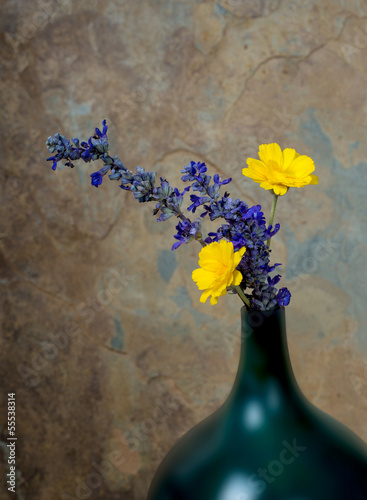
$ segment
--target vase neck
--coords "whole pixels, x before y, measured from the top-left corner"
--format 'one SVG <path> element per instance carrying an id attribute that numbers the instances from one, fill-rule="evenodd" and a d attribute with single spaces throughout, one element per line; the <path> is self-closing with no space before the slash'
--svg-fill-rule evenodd
<path id="1" fill-rule="evenodd" d="M 243 307 L 241 313 L 241 350 L 239 366 L 235 383 L 237 387 L 245 385 L 247 391 L 250 385 L 258 388 L 259 385 L 266 384 L 270 381 L 274 381 L 285 390 L 296 389 L 297 384 L 294 377 L 290 361 L 286 334 L 285 317 L 285 313 L 284 309 L 266 312 L 254 311 L 249 312 Z"/>

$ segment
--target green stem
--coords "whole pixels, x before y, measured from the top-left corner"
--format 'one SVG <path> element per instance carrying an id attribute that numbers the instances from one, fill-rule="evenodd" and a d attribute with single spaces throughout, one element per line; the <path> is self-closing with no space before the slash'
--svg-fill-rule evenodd
<path id="1" fill-rule="evenodd" d="M 277 200 L 279 195 L 276 195 L 274 192 L 274 196 L 271 211 L 269 223 L 269 225 L 273 225 L 274 216 L 277 203 Z M 271 238 L 270 238 L 267 240 L 267 244 L 270 250 Z"/>
<path id="2" fill-rule="evenodd" d="M 250 309 L 250 304 L 249 299 L 245 296 L 243 291 L 240 286 L 238 286 L 232 285 L 231 287 L 235 290 L 240 297 L 241 299 L 248 308 Z"/>

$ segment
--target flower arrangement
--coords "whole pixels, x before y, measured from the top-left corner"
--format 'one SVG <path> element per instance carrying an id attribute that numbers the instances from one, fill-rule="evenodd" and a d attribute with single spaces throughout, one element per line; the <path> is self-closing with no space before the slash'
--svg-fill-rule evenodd
<path id="1" fill-rule="evenodd" d="M 270 239 L 280 230 L 280 225 L 273 222 L 278 197 L 285 195 L 290 187 L 302 187 L 319 182 L 317 176 L 311 173 L 316 169 L 313 160 L 308 156 L 300 155 L 290 148 L 282 150 L 278 144 L 264 144 L 259 147 L 259 159 L 247 158 L 247 166 L 242 170 L 243 175 L 252 179 L 266 190 L 272 190 L 274 198 L 268 227 L 260 205 L 250 207 L 240 199 L 233 200 L 228 192 L 220 194 L 221 187 L 230 183 L 232 179 L 221 180 L 217 173 L 212 177 L 206 174 L 207 170 L 205 163 L 192 161 L 181 170 L 183 182 L 188 184 L 182 191 L 169 185 L 168 181 L 162 178 L 156 186 L 156 172 L 148 172 L 138 166 L 135 173 L 127 169 L 119 157 L 110 155 L 107 134 L 108 127 L 104 119 L 102 131 L 97 128 L 87 142 L 80 142 L 78 138 L 68 139 L 58 133 L 48 138 L 46 145 L 52 156 L 46 159 L 53 162 L 52 169 L 56 169 L 59 161 L 66 160 L 65 165 L 74 168 L 74 161 L 82 160 L 86 163 L 101 160 L 103 164 L 101 169 L 91 174 L 91 184 L 97 188 L 102 184 L 104 176 L 108 174 L 109 179 L 119 181 L 121 189 L 130 191 L 140 203 L 155 202 L 154 215 L 159 214 L 158 221 L 165 221 L 173 216 L 179 219 L 174 237 L 177 241 L 172 246 L 172 251 L 196 239 L 202 246 L 199 256 L 199 268 L 193 271 L 192 278 L 203 292 L 200 301 L 205 303 L 209 296 L 211 305 L 217 304 L 219 298 L 229 291 L 238 295 L 249 310 L 272 310 L 289 304 L 291 295 L 288 289 L 284 287 L 278 290 L 276 286 L 281 279 L 281 275 L 269 276 L 281 263 L 270 265 Z M 219 220 L 220 224 L 215 232 L 209 232 L 205 238 L 202 229 L 202 222 L 206 217 L 212 221 Z M 193 220 L 183 213 L 182 207 L 185 195 L 191 190 L 190 204 L 185 211 L 194 214 L 199 209 L 201 214 Z"/>

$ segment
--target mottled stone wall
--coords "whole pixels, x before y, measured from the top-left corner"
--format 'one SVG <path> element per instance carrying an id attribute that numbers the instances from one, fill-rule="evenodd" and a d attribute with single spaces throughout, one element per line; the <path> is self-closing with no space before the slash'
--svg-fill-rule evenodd
<path id="1" fill-rule="evenodd" d="M 133 170 L 137 164 L 158 171 L 173 183 L 179 180 L 179 169 L 193 159 L 205 161 L 213 172 L 232 177 L 231 193 L 270 211 L 271 195 L 240 175 L 247 156 L 255 156 L 259 143 L 275 141 L 314 158 L 320 185 L 289 192 L 278 204 L 277 219 L 283 227 L 274 243 L 274 260 L 283 262 L 284 282 L 294 294 L 287 312 L 289 340 L 294 370 L 304 392 L 317 406 L 337 417 L 367 441 L 367 339 L 366 276 L 367 169 L 366 112 L 367 3 L 363 0 L 240 0 L 196 1 L 6 0 L 2 1 L 0 53 L 1 75 L 1 277 L 2 326 L 1 335 L 1 425 L 5 426 L 5 393 L 13 389 L 17 395 L 17 467 L 19 478 L 16 500 L 106 499 L 143 500 L 158 463 L 180 435 L 219 406 L 229 392 L 236 372 L 238 356 L 239 300 L 227 295 L 214 307 L 198 303 L 200 294 L 190 277 L 197 263 L 198 246 L 191 245 L 170 253 L 175 222 L 155 223 L 149 206 L 139 205 L 115 183 L 106 182 L 98 190 L 90 186 L 91 166 L 51 171 L 44 142 L 55 131 L 85 138 L 107 117 L 112 150 Z M 1 488 L 5 472 L 1 464 Z"/>

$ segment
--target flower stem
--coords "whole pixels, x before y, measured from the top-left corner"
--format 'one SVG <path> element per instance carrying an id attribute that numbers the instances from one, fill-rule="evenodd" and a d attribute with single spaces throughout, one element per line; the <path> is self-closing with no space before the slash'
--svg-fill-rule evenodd
<path id="1" fill-rule="evenodd" d="M 203 247 L 207 246 L 206 245 L 205 241 L 203 240 L 201 232 L 200 234 L 199 232 L 195 238 L 198 242 L 199 241 L 202 246 Z M 185 216 L 181 211 L 179 208 L 177 212 L 177 217 L 181 218 L 181 220 L 186 221 L 188 220 Z"/>
<path id="2" fill-rule="evenodd" d="M 250 303 L 247 297 L 245 296 L 243 291 L 240 286 L 232 285 L 231 287 L 235 290 L 240 297 L 241 299 L 248 308 L 250 309 Z"/>
<path id="3" fill-rule="evenodd" d="M 279 195 L 276 195 L 274 192 L 274 196 L 271 211 L 269 223 L 269 225 L 273 225 L 274 216 L 277 203 L 277 200 Z M 267 244 L 270 250 L 271 238 L 270 238 L 267 240 Z"/>
<path id="4" fill-rule="evenodd" d="M 200 243 L 203 246 L 201 247 L 205 247 L 206 245 L 205 241 L 202 238 L 202 236 L 200 232 L 196 237 L 196 238 Z"/>

